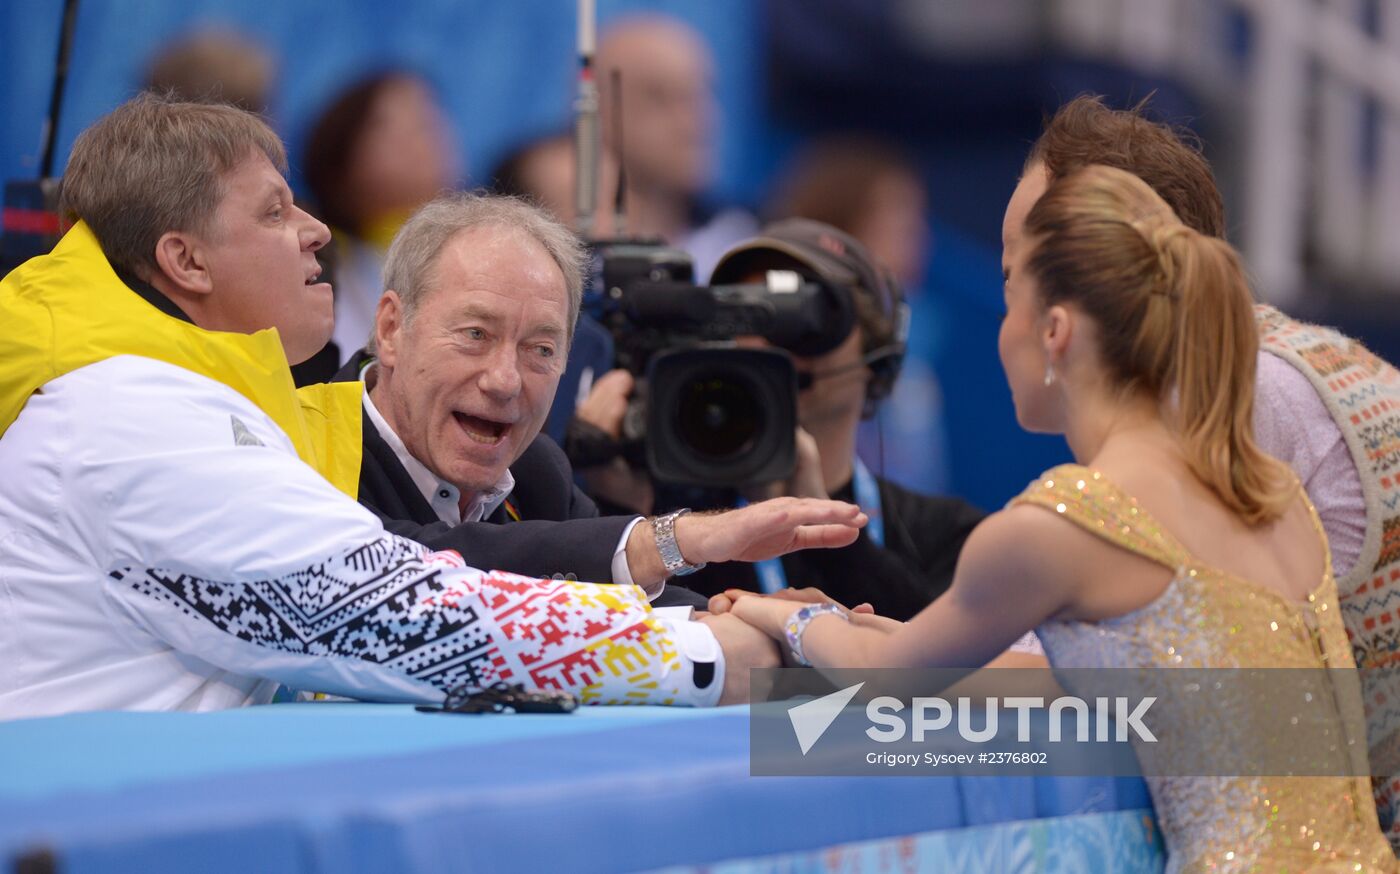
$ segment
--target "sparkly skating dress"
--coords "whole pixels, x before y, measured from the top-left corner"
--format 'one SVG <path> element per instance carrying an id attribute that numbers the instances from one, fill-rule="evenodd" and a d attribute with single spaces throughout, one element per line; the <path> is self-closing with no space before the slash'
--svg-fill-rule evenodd
<path id="1" fill-rule="evenodd" d="M 1201 563 L 1129 497 L 1100 473 L 1076 464 L 1050 469 L 1011 503 L 1041 506 L 1125 549 L 1177 572 L 1159 598 L 1130 613 L 1101 622 L 1049 621 L 1036 629 L 1053 668 L 1066 668 L 1350 668 L 1353 664 L 1330 569 L 1306 601 L 1292 601 L 1274 591 Z M 1158 821 L 1168 846 L 1168 872 L 1225 871 L 1396 871 L 1397 861 L 1379 828 L 1369 780 L 1360 776 L 1258 777 L 1147 777 Z M 1161 697 L 1152 707 L 1159 745 L 1139 753 L 1156 754 L 1161 747 L 1209 751 L 1214 744 L 1242 750 L 1274 731 L 1278 716 L 1244 696 L 1176 695 Z M 1293 671 L 1284 676 L 1323 677 L 1317 689 L 1325 741 L 1320 756 L 1365 756 L 1364 718 L 1354 674 L 1335 671 Z M 1082 679 L 1096 673 L 1070 671 L 1060 680 L 1075 695 L 1093 694 Z M 1144 673 L 1162 680 L 1174 676 L 1153 671 Z"/>

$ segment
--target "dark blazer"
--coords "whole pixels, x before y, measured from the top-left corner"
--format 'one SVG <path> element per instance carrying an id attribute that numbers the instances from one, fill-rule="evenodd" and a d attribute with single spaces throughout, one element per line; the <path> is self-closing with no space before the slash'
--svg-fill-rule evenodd
<path id="1" fill-rule="evenodd" d="M 435 549 L 455 549 L 473 567 L 502 570 L 532 576 L 572 575 L 582 581 L 611 583 L 613 553 L 632 516 L 600 517 L 596 505 L 573 483 L 571 467 L 559 446 L 542 433 L 510 468 L 516 484 L 508 499 L 524 521 L 511 521 L 503 505 L 482 522 L 452 526 L 440 520 L 389 446 L 367 416 L 363 418 L 363 447 L 358 500 L 383 519 L 386 529 Z M 357 381 L 367 355 L 361 350 L 336 374 L 335 381 Z"/>
<path id="2" fill-rule="evenodd" d="M 568 576 L 585 582 L 614 583 L 611 564 L 617 545 L 635 515 L 600 516 L 596 504 L 575 485 L 570 464 L 557 443 L 541 433 L 510 468 L 516 484 L 507 501 L 515 507 L 522 521 L 512 521 L 503 505 L 483 521 L 452 526 L 440 520 L 387 443 L 367 416 L 363 417 L 363 445 L 358 501 L 381 518 L 387 530 L 437 550 L 456 549 L 472 567 L 501 570 L 535 577 Z M 669 584 L 652 606 L 692 606 L 703 610 L 706 599 L 684 588 Z M 362 349 L 336 374 L 333 381 L 357 381 L 368 356 Z"/>

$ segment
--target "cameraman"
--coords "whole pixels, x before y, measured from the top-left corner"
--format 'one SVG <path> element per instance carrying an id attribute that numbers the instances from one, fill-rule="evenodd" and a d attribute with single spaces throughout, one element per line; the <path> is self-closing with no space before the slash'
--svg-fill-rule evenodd
<path id="1" fill-rule="evenodd" d="M 851 546 L 814 553 L 796 553 L 768 562 L 714 564 L 686 578 L 686 587 L 709 596 L 731 588 L 770 592 L 790 587 L 815 587 L 848 607 L 867 602 L 880 615 L 906 621 L 949 587 L 962 543 L 985 514 L 962 500 L 918 494 L 870 472 L 855 455 L 857 428 L 894 389 L 904 353 L 905 302 L 898 284 L 854 238 L 828 225 L 805 219 L 787 219 L 767 226 L 761 235 L 741 243 L 723 256 L 712 275 L 712 284 L 764 284 L 768 271 L 791 271 L 851 297 L 856 316 L 855 328 L 835 350 L 813 358 L 793 357 L 799 374 L 797 467 L 791 478 L 743 497 L 754 501 L 781 495 L 839 499 L 859 504 L 871 521 Z M 592 395 L 576 412 L 576 417 L 616 438 L 633 382 L 624 371 L 614 371 L 595 385 Z M 594 471 L 588 485 L 595 498 L 650 513 L 653 493 L 644 471 L 626 470 L 618 458 L 607 469 Z M 745 345 L 766 345 L 762 339 L 743 338 Z"/>

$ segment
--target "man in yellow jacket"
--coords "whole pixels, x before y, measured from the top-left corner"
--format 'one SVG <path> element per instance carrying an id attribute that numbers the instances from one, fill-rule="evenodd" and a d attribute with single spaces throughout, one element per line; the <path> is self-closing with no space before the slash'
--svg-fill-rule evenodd
<path id="1" fill-rule="evenodd" d="M 392 534 L 352 499 L 359 470 L 361 384 L 336 384 L 297 394 L 288 367 L 324 346 L 332 325 L 332 298 L 314 254 L 329 239 L 326 227 L 295 205 L 285 181 L 283 144 L 257 117 L 229 107 L 183 104 L 143 95 L 86 130 L 75 144 L 64 182 L 64 205 L 80 220 L 50 254 L 24 264 L 0 283 L 0 622 L 0 719 L 91 709 L 213 709 L 267 701 L 278 683 L 377 700 L 435 701 L 447 690 L 502 682 L 574 692 L 586 702 L 706 704 L 743 697 L 746 667 L 773 659 L 770 650 L 737 624 L 681 622 L 655 616 L 636 587 L 537 580 L 473 569 L 458 554 L 436 552 Z M 853 538 L 861 519 L 853 507 L 816 501 L 754 533 L 755 545 L 780 550 Z"/>

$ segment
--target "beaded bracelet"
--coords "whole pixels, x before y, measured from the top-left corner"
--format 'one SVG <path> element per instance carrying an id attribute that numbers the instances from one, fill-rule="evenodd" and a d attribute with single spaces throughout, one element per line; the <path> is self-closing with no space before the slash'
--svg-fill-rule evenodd
<path id="1" fill-rule="evenodd" d="M 796 663 L 803 666 L 811 666 L 802 649 L 802 636 L 810 622 L 815 618 L 822 615 L 835 615 L 848 622 L 850 621 L 843 608 L 835 604 L 823 603 L 804 606 L 794 612 L 784 625 L 785 635 L 792 655 Z"/>

